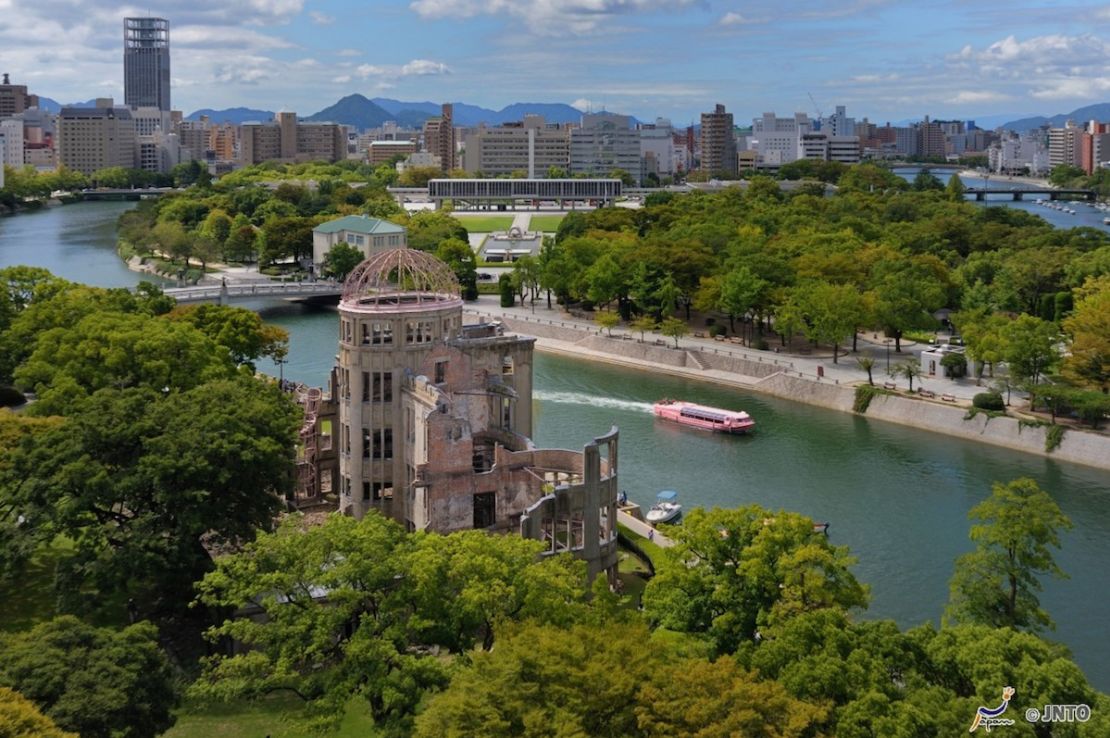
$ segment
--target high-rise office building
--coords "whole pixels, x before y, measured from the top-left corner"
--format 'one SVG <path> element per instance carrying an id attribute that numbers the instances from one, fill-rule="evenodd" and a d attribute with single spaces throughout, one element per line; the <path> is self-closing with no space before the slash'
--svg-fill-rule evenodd
<path id="1" fill-rule="evenodd" d="M 8 72 L 4 73 L 0 85 L 0 117 L 6 117 L 23 113 L 26 109 L 38 106 L 38 96 L 29 94 L 25 85 L 11 84 Z"/>
<path id="2" fill-rule="evenodd" d="M 733 115 L 726 112 L 724 105 L 717 104 L 713 113 L 701 113 L 701 169 L 711 174 L 735 174 L 738 170 L 737 150 L 733 130 Z"/>
<path id="3" fill-rule="evenodd" d="M 130 107 L 155 107 L 167 112 L 171 109 L 170 96 L 170 58 L 169 21 L 159 18 L 124 18 L 124 103 Z"/>
<path id="4" fill-rule="evenodd" d="M 445 174 L 455 168 L 456 150 L 456 141 L 453 123 L 453 104 L 446 103 L 441 106 L 441 115 L 427 119 L 423 125 L 424 150 L 440 158 L 441 169 Z"/>

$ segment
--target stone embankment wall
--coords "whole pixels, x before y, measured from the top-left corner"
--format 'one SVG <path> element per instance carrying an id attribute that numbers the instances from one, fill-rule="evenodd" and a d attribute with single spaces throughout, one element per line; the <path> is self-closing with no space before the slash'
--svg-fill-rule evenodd
<path id="1" fill-rule="evenodd" d="M 967 409 L 925 400 L 893 395 L 878 395 L 871 400 L 865 417 L 882 420 L 1061 460 L 1110 470 L 1110 436 L 1070 429 L 1066 431 L 1059 446 L 1051 451 L 1046 451 L 1045 445 L 1048 426 L 1023 426 L 1016 417 L 991 417 L 982 412 L 967 420 Z"/>
<path id="2" fill-rule="evenodd" d="M 855 387 L 808 375 L 800 376 L 789 360 L 771 356 L 763 360 L 700 350 L 682 349 L 608 337 L 568 325 L 557 325 L 505 317 L 504 322 L 512 331 L 539 338 L 538 347 L 545 348 L 543 339 L 554 339 L 558 344 L 545 346 L 562 352 L 579 353 L 587 358 L 643 368 L 645 362 L 655 365 L 667 373 L 741 387 L 789 400 L 844 412 L 853 412 Z M 968 408 L 939 401 L 893 394 L 879 394 L 871 400 L 865 417 L 1061 460 L 1110 470 L 1110 436 L 1070 429 L 1066 431 L 1059 446 L 1050 452 L 1045 450 L 1046 427 L 1021 425 L 1017 418 L 980 415 L 965 420 Z"/>

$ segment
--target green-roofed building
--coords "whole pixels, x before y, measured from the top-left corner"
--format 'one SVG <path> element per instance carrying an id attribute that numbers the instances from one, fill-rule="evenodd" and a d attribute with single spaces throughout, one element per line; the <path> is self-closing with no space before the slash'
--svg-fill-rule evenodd
<path id="1" fill-rule="evenodd" d="M 320 224 L 313 229 L 313 257 L 315 268 L 319 269 L 327 253 L 338 243 L 345 243 L 360 249 L 366 257 L 386 249 L 407 247 L 406 229 L 392 222 L 364 215 L 348 215 Z"/>

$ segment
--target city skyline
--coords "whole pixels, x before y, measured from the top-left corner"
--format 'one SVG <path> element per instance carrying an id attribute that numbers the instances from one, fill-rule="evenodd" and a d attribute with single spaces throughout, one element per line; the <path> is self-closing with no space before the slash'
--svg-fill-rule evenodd
<path id="1" fill-rule="evenodd" d="M 1110 52 L 1110 6 L 1075 5 L 1045 9 L 1026 3 L 985 2 L 970 8 L 952 1 L 923 6 L 877 0 L 858 0 L 833 9 L 812 0 L 793 4 L 789 12 L 761 0 L 749 3 L 639 0 L 539 0 L 528 7 L 505 0 L 419 0 L 361 5 L 345 0 L 230 0 L 199 0 L 185 8 L 157 0 L 140 9 L 93 0 L 65 4 L 52 0 L 18 8 L 13 0 L 1 0 L 0 64 L 34 92 L 65 103 L 104 95 L 123 100 L 120 23 L 124 16 L 149 14 L 167 18 L 173 25 L 174 108 L 185 110 L 241 106 L 314 112 L 351 93 L 414 100 L 455 100 L 497 109 L 513 102 L 566 102 L 582 109 L 606 108 L 646 119 L 664 115 L 679 124 L 694 120 L 714 103 L 723 102 L 741 125 L 763 111 L 828 113 L 838 104 L 873 120 L 1059 113 L 1108 99 L 1110 76 L 1100 73 Z"/>

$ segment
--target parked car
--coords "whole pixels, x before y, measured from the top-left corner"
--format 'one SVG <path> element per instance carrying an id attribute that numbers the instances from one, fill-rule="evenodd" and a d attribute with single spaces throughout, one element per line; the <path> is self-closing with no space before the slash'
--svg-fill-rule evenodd
<path id="1" fill-rule="evenodd" d="M 489 273 L 484 272 L 480 272 L 476 275 L 478 280 L 487 281 L 493 279 L 493 275 Z"/>

